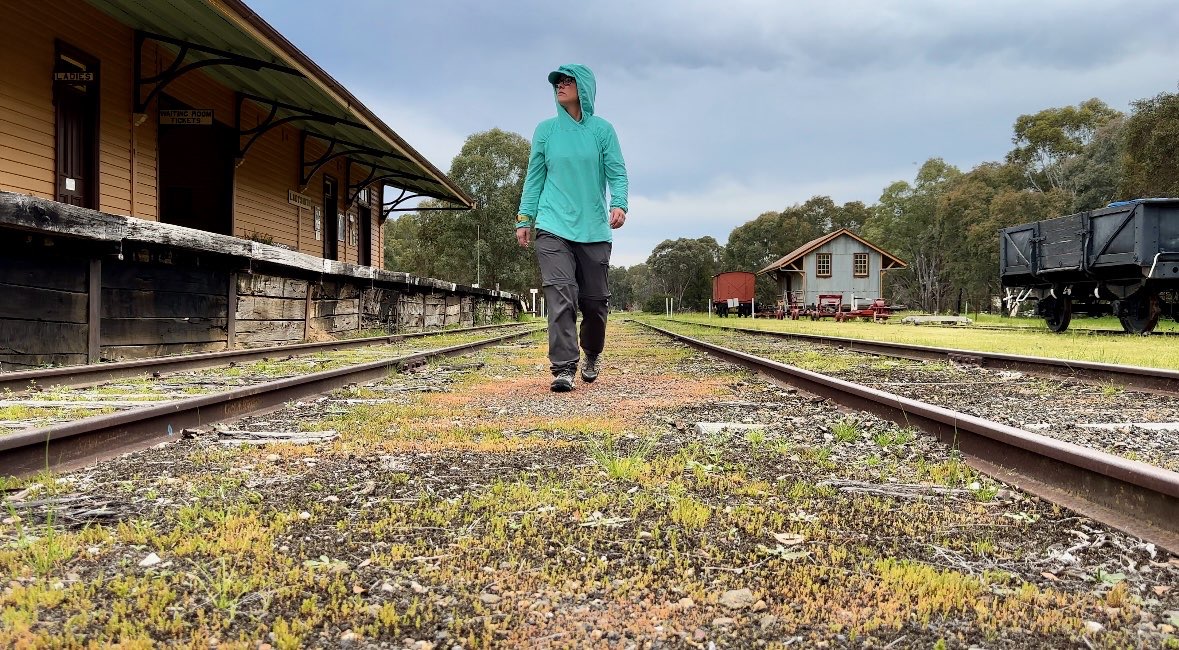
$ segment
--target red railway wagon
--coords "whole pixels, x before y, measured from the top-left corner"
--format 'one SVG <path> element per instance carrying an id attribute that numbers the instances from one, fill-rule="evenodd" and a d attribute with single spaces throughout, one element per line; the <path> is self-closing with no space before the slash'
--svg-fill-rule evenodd
<path id="1" fill-rule="evenodd" d="M 734 313 L 739 316 L 751 316 L 753 306 L 756 276 L 751 272 L 734 271 L 722 273 L 713 276 L 713 287 L 712 300 L 714 309 L 719 316 L 726 317 L 730 313 Z"/>

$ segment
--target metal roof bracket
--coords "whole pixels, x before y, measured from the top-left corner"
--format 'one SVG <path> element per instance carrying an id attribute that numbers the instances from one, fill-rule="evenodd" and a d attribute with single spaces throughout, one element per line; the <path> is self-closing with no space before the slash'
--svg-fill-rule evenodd
<path id="1" fill-rule="evenodd" d="M 204 67 L 224 65 L 256 70 L 268 69 L 300 77 L 305 76 L 297 70 L 286 66 L 167 36 L 136 30 L 134 54 L 134 94 L 133 98 L 135 125 L 142 124 L 146 119 L 146 111 L 151 102 L 173 81 L 187 73 Z M 180 49 L 175 58 L 164 71 L 145 78 L 142 71 L 143 45 L 149 40 L 174 46 Z M 193 51 L 211 57 L 184 62 Z"/>
<path id="2" fill-rule="evenodd" d="M 412 162 L 407 158 L 398 154 L 382 151 L 333 137 L 324 136 L 304 129 L 300 136 L 300 152 L 301 168 L 298 186 L 300 191 L 304 191 L 316 173 L 327 163 L 337 158 L 345 156 L 363 155 L 393 158 L 408 162 Z M 327 142 L 327 149 L 323 155 L 313 160 L 308 159 L 306 143 L 308 138 L 313 138 Z M 425 181 L 437 184 L 435 180 L 406 173 L 406 177 Z M 343 148 L 337 150 L 337 145 Z"/>
<path id="3" fill-rule="evenodd" d="M 239 138 L 239 148 L 236 165 L 240 166 L 247 152 L 260 137 L 272 129 L 295 121 L 312 121 L 334 125 L 339 124 L 369 130 L 365 125 L 345 118 L 321 113 L 290 104 L 238 91 L 236 98 L 235 124 Z M 267 116 L 256 126 L 246 129 L 242 127 L 242 108 L 246 99 L 264 107 L 269 107 Z M 293 114 L 282 117 L 276 117 L 280 109 Z M 249 137 L 245 144 L 241 145 L 242 137 Z"/>

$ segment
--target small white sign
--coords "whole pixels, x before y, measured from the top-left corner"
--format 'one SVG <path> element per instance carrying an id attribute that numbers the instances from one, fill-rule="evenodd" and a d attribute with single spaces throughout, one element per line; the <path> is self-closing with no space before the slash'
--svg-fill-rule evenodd
<path id="1" fill-rule="evenodd" d="M 311 198 L 303 194 L 301 194 L 293 190 L 288 190 L 288 203 L 304 209 L 312 210 L 313 205 Z"/>
<path id="2" fill-rule="evenodd" d="M 65 187 L 66 191 L 76 191 L 76 180 L 72 178 L 65 178 Z"/>
<path id="3" fill-rule="evenodd" d="M 159 111 L 159 125 L 211 125 L 213 120 L 214 114 L 213 109 L 167 109 Z"/>
<path id="4" fill-rule="evenodd" d="M 735 298 L 731 298 L 727 300 L 728 307 L 733 308 L 737 308 L 739 305 L 739 300 Z"/>

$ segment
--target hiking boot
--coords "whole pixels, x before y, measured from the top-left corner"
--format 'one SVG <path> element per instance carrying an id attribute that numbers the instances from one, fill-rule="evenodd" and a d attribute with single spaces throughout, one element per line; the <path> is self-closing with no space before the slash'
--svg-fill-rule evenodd
<path id="1" fill-rule="evenodd" d="M 554 378 L 551 385 L 552 392 L 567 392 L 573 390 L 576 371 L 576 367 L 562 369 Z"/>
<path id="2" fill-rule="evenodd" d="M 586 354 L 581 370 L 581 377 L 586 383 L 591 383 L 597 379 L 600 367 L 599 355 L 594 355 Z"/>

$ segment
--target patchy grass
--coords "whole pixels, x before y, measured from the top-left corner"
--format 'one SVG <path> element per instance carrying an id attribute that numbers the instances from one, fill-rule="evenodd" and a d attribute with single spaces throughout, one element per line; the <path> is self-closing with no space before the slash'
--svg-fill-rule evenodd
<path id="1" fill-rule="evenodd" d="M 391 642 L 394 646 L 531 647 L 546 639 L 559 646 L 713 643 L 721 647 L 851 645 L 932 647 L 1000 644 L 1074 647 L 1086 620 L 1098 620 L 1109 629 L 1096 639 L 1104 646 L 1139 645 L 1141 598 L 1109 570 L 1085 580 L 1050 582 L 1039 576 L 1046 549 L 1072 539 L 1073 517 L 1038 501 L 1013 504 L 991 499 L 909 500 L 842 492 L 822 481 L 871 478 L 886 467 L 896 482 L 992 486 L 965 467 L 952 451 L 909 432 L 862 419 L 833 419 L 821 405 L 767 391 L 760 399 L 781 399 L 763 414 L 768 429 L 697 438 L 688 425 L 696 415 L 760 388 L 751 376 L 728 369 L 715 374 L 699 356 L 628 328 L 613 329 L 601 379 L 568 395 L 550 394 L 543 347 L 512 347 L 480 352 L 481 373 L 444 371 L 441 363 L 336 395 L 390 401 L 371 404 L 294 404 L 264 417 L 269 427 L 291 418 L 304 430 L 335 429 L 341 438 L 317 447 L 222 448 L 210 442 L 188 441 L 152 455 L 129 456 L 65 485 L 46 475 L 46 491 L 66 488 L 118 495 L 128 505 L 117 521 L 72 528 L 32 520 L 0 527 L 0 569 L 9 580 L 0 598 L 0 646 L 257 648 L 260 642 L 284 648 Z M 47 525 L 56 537 L 55 560 L 37 567 L 28 550 L 32 535 L 45 539 Z M 719 604 L 723 593 L 749 588 L 755 603 L 734 611 Z M 381 387 L 412 387 L 433 376 L 451 392 L 384 391 Z M 784 412 L 808 422 L 786 436 L 776 426 Z M 1091 550 L 1121 561 L 1123 549 Z M 1158 607 L 1175 608 L 1174 596 L 1162 595 Z M 140 566 L 150 552 L 162 562 Z"/>
<path id="2" fill-rule="evenodd" d="M 969 327 L 956 328 L 907 326 L 894 319 L 885 324 L 854 322 L 837 323 L 826 321 L 759 319 L 742 319 L 740 323 L 722 322 L 700 314 L 677 315 L 676 320 L 685 323 L 708 323 L 746 329 L 779 331 L 859 339 L 876 340 L 987 352 L 995 352 L 1171 369 L 1179 369 L 1179 346 L 1161 345 L 1156 338 L 1136 336 L 1094 336 L 1081 329 L 1072 329 L 1060 334 L 1049 332 L 1041 324 L 1014 331 Z M 1120 325 L 1093 319 L 1097 329 L 1121 330 Z M 1179 331 L 1179 325 L 1170 321 L 1160 321 L 1160 331 Z M 1028 325 L 1027 320 L 1007 319 L 1017 325 Z M 664 319 L 647 316 L 657 324 Z M 1074 320 L 1074 327 L 1081 325 Z"/>

